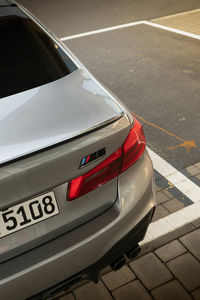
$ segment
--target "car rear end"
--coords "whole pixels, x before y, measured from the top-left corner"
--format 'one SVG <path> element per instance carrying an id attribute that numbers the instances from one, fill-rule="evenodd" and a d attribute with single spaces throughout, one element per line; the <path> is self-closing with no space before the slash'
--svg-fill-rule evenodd
<path id="1" fill-rule="evenodd" d="M 144 235 L 151 217 L 154 205 L 152 164 L 146 151 L 144 151 L 139 159 L 127 169 L 111 179 L 107 178 L 107 182 L 75 199 L 68 199 L 70 192 L 69 187 L 73 180 L 91 171 L 113 156 L 123 145 L 130 131 L 130 123 L 125 115 L 118 120 L 107 126 L 89 134 L 64 144 L 9 164 L 1 168 L 1 182 L 2 200 L 6 199 L 3 207 L 1 207 L 2 213 L 9 212 L 9 216 L 15 217 L 18 223 L 25 221 L 21 213 L 18 217 L 13 212 L 13 206 L 17 205 L 25 209 L 27 219 L 32 219 L 31 211 L 26 209 L 26 202 L 32 203 L 49 196 L 56 200 L 56 204 L 48 199 L 47 203 L 49 212 L 47 219 L 41 219 L 29 226 L 22 225 L 21 230 L 13 232 L 1 238 L 1 279 L 0 283 L 1 299 L 25 299 L 46 289 L 78 274 L 89 274 L 117 261 L 125 254 L 135 248 Z M 106 148 L 106 155 L 95 162 L 83 168 L 79 168 L 81 160 L 86 154 L 92 153 L 104 147 Z M 34 210 L 34 215 L 39 216 L 38 202 Z M 59 210 L 52 210 L 50 203 L 54 203 Z M 4 225 L 13 226 L 11 220 Z M 45 206 L 40 205 L 45 216 Z"/>
<path id="2" fill-rule="evenodd" d="M 0 275 L 0 289 L 1 299 L 21 299 L 46 297 L 61 287 L 85 277 L 95 279 L 98 271 L 107 265 L 115 266 L 124 256 L 133 253 L 144 236 L 153 213 L 155 204 L 152 162 L 145 148 L 145 140 L 142 126 L 115 97 L 103 87 L 60 44 L 53 40 L 53 44 L 49 46 L 61 56 L 67 55 L 68 73 L 48 82 L 44 81 L 42 87 L 32 86 L 27 90 L 22 84 L 21 90 L 13 94 L 3 94 L 0 104 L 1 111 L 0 154 L 1 152 L 0 185 L 1 194 L 0 209 L 1 238 L 0 255 L 1 270 Z M 49 71 L 51 58 L 50 54 L 45 62 Z M 39 29 L 34 30 L 33 38 L 38 41 L 38 36 L 34 33 Z M 12 22 L 17 22 L 11 13 Z M 20 12 L 24 22 L 24 12 Z M 41 43 L 46 42 L 48 38 L 44 38 Z"/>

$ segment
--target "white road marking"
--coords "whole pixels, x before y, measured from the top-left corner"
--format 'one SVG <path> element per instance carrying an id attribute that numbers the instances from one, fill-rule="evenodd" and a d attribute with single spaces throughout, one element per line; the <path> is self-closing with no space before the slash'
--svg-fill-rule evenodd
<path id="1" fill-rule="evenodd" d="M 153 151 L 149 148 L 147 147 L 151 158 L 153 162 L 154 169 L 160 173 L 163 176 L 193 202 L 200 202 L 200 187 L 193 182 L 183 174 L 180 172 L 166 161 Z"/>
<path id="2" fill-rule="evenodd" d="M 145 21 L 142 23 L 156 28 L 162 29 L 168 31 L 170 31 L 174 33 L 190 37 L 196 39 L 200 40 L 200 35 L 195 34 L 187 32 L 182 30 L 176 29 L 175 28 L 162 25 L 148 21 Z"/>
<path id="3" fill-rule="evenodd" d="M 157 21 L 161 19 L 164 20 L 162 19 L 167 19 L 171 17 L 182 16 L 180 15 L 185 15 L 196 12 L 200 11 L 200 9 L 194 9 L 194 10 L 183 12 L 170 15 L 154 19 L 150 20 L 153 21 Z"/>
<path id="4" fill-rule="evenodd" d="M 101 33 L 115 30 L 125 28 L 134 26 L 139 25 L 144 23 L 144 21 L 137 21 L 139 22 L 135 22 L 123 24 L 115 26 L 104 28 L 96 30 L 83 33 L 73 35 L 61 38 L 59 39 L 62 41 L 70 40 L 72 39 L 79 38 L 91 35 L 93 35 Z"/>
<path id="5" fill-rule="evenodd" d="M 182 35 L 190 37 L 196 39 L 200 40 L 200 35 L 193 34 L 185 31 L 162 25 L 148 21 L 143 20 L 143 21 L 134 22 L 125 24 L 123 24 L 111 27 L 104 28 L 92 31 L 82 33 L 64 37 L 60 38 L 61 41 L 65 41 L 78 38 L 84 37 L 97 34 L 111 31 L 121 29 L 139 25 L 146 25 L 161 29 Z"/>

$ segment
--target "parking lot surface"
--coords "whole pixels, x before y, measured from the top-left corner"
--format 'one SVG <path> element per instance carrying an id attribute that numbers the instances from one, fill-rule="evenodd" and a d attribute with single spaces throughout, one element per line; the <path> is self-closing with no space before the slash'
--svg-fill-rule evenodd
<path id="1" fill-rule="evenodd" d="M 70 35 L 102 28 L 146 19 L 148 20 L 162 17 L 199 8 L 199 0 L 167 0 L 163 1 L 157 0 L 152 1 L 146 0 L 135 0 L 137 1 L 129 0 L 108 0 L 110 1 L 103 0 L 99 1 L 87 0 L 78 1 L 80 0 L 69 1 L 61 0 L 52 1 L 54 0 L 19 0 L 18 3 L 21 3 L 32 12 L 49 28 L 60 38 L 64 36 Z"/>
<path id="2" fill-rule="evenodd" d="M 180 36 L 174 33 L 155 28 L 145 25 L 137 25 L 132 27 L 102 33 L 80 38 L 69 40 L 64 42 L 80 59 L 92 73 L 122 100 L 132 112 L 136 113 L 144 124 L 145 131 L 147 138 L 147 143 L 150 148 L 174 165 L 180 169 L 199 161 L 200 153 L 199 147 L 192 147 L 189 151 L 185 146 L 179 147 L 186 141 L 195 141 L 196 145 L 200 145 L 199 123 L 200 113 L 200 89 L 199 82 L 200 80 L 199 41 L 188 37 Z M 154 124 L 158 125 L 161 129 L 154 127 L 144 121 L 149 121 Z M 177 137 L 171 136 L 164 130 L 174 133 Z"/>

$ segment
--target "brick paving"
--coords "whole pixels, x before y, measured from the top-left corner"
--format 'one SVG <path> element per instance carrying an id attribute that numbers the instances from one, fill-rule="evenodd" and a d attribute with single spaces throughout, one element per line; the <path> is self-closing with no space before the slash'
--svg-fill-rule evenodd
<path id="1" fill-rule="evenodd" d="M 195 34 L 200 35 L 200 10 L 196 10 L 189 12 L 175 15 L 171 15 L 157 19 L 153 20 L 154 22 L 162 25 L 172 27 L 181 30 L 189 32 Z"/>
<path id="2" fill-rule="evenodd" d="M 156 177 L 156 192 L 157 206 L 156 211 L 154 217 L 152 221 L 154 222 L 162 218 L 183 208 L 191 204 L 188 200 L 186 196 L 181 193 L 177 188 L 172 185 L 159 174 L 157 172 Z M 195 164 L 187 167 L 181 171 L 184 174 L 188 177 L 198 185 L 200 186 L 200 162 Z"/>

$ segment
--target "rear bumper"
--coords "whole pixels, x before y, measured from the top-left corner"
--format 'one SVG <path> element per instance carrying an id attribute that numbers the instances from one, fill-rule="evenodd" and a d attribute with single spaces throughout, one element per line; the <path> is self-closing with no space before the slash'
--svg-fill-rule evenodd
<path id="1" fill-rule="evenodd" d="M 155 207 L 153 207 L 141 221 L 128 233 L 109 250 L 100 260 L 93 265 L 88 268 L 87 268 L 85 273 L 95 272 L 96 271 L 97 272 L 101 270 L 110 264 L 112 264 L 119 259 L 124 255 L 125 255 L 135 248 L 138 244 L 139 242 L 143 240 L 147 230 L 148 226 L 152 219 L 155 209 Z"/>
<path id="2" fill-rule="evenodd" d="M 61 282 L 67 278 L 70 278 L 84 270 L 92 270 L 99 269 L 111 263 L 123 254 L 127 252 L 131 249 L 141 240 L 142 240 L 151 217 L 151 212 L 155 205 L 154 194 L 154 190 L 153 173 L 151 160 L 146 152 L 137 162 L 119 177 L 118 188 L 118 199 L 112 207 L 102 214 L 80 227 L 22 255 L 1 264 L 0 285 L 1 300 L 6 299 L 26 299 Z"/>
<path id="3" fill-rule="evenodd" d="M 46 299 L 57 294 L 58 293 L 63 290 L 67 291 L 66 290 L 71 287 L 78 282 L 82 280 L 93 279 L 94 281 L 97 277 L 99 272 L 108 265 L 113 263 L 120 259 L 124 255 L 128 253 L 137 246 L 140 241 L 143 240 L 149 224 L 152 219 L 155 210 L 154 206 L 141 221 L 124 237 L 113 246 L 101 259 L 94 264 L 90 266 L 84 270 L 73 276 L 41 292 L 29 298 L 28 300 L 35 300 Z"/>

